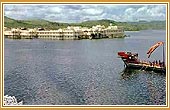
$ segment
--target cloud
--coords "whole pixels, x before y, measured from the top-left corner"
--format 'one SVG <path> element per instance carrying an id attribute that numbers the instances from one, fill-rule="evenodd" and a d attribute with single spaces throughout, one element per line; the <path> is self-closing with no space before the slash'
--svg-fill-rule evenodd
<path id="1" fill-rule="evenodd" d="M 134 9 L 136 8 L 127 8 L 124 13 L 125 16 L 123 16 L 128 18 L 125 20 L 129 21 L 133 21 L 144 20 L 152 21 L 150 20 L 165 20 L 166 16 L 166 14 L 164 10 L 166 10 L 166 7 L 161 5 L 157 5 L 153 6 L 147 5 L 148 6 L 144 6 L 139 8 Z"/>
<path id="2" fill-rule="evenodd" d="M 83 9 L 82 12 L 87 15 L 101 15 L 103 11 L 102 9 L 88 8 L 90 9 Z"/>
<path id="3" fill-rule="evenodd" d="M 58 7 L 49 7 L 48 9 L 49 13 L 61 13 L 62 12 L 62 8 Z"/>
<path id="4" fill-rule="evenodd" d="M 16 4 L 6 4 L 4 7 L 4 15 L 15 19 L 44 19 L 57 22 L 81 22 L 87 20 L 109 19 L 117 21 L 129 21 L 148 20 L 148 21 L 155 20 L 165 20 L 166 18 L 166 6 L 164 5 L 129 5 L 123 4 L 125 5 L 109 4 L 70 4 L 72 5 L 66 4 L 44 4 L 46 5 L 29 4 L 25 5 L 21 4 L 14 5 Z"/>

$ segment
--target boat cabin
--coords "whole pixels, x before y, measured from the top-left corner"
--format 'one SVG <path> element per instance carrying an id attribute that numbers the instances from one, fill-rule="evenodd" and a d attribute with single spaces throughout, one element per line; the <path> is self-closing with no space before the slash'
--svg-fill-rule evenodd
<path id="1" fill-rule="evenodd" d="M 118 56 L 122 58 L 123 60 L 124 61 L 128 63 L 134 63 L 138 64 L 139 63 L 138 54 L 138 53 L 124 52 L 118 52 Z"/>

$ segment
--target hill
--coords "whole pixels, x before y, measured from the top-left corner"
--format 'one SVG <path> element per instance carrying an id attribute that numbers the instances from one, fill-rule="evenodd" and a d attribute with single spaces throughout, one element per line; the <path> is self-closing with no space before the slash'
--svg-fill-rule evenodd
<path id="1" fill-rule="evenodd" d="M 103 20 L 97 20 L 87 21 L 79 23 L 63 23 L 53 22 L 41 19 L 25 20 L 16 20 L 5 16 L 4 23 L 5 27 L 12 28 L 19 28 L 23 27 L 30 28 L 37 28 L 39 27 L 47 29 L 55 29 L 64 28 L 68 26 L 74 26 L 91 27 L 97 25 L 103 25 L 107 27 L 108 26 L 112 23 L 112 25 L 123 26 L 126 32 L 127 31 L 134 31 L 150 29 L 166 29 L 166 21 L 154 21 L 146 22 L 148 21 L 131 22 L 117 22 L 113 20 L 101 19 Z"/>
<path id="2" fill-rule="evenodd" d="M 106 27 L 110 25 L 110 23 L 113 25 L 117 25 L 115 21 L 111 20 L 101 19 L 103 20 L 96 20 L 86 21 L 79 23 L 73 23 L 69 25 L 78 26 L 89 27 L 89 28 L 96 25 L 102 25 L 106 26 Z"/>
<path id="3" fill-rule="evenodd" d="M 56 29 L 68 26 L 70 24 L 64 23 L 51 22 L 46 20 L 40 19 L 26 20 L 17 20 L 9 18 L 5 16 L 4 19 L 4 26 L 10 28 L 23 28 L 21 27 L 30 28 L 40 28 L 38 27 L 49 29 Z"/>
<path id="4" fill-rule="evenodd" d="M 155 29 L 166 29 L 166 21 L 149 21 L 151 22 L 144 21 L 140 21 L 138 22 L 134 22 L 122 23 L 124 24 L 120 23 L 120 25 L 124 25 L 126 31 L 127 30 L 135 30 L 133 29 L 140 30 Z"/>

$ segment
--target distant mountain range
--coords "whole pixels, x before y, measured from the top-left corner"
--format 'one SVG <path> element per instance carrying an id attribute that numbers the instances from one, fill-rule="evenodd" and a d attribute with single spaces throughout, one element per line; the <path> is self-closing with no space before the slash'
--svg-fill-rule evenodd
<path id="1" fill-rule="evenodd" d="M 79 23 L 65 23 L 53 22 L 41 19 L 25 20 L 16 20 L 5 16 L 4 19 L 4 26 L 10 28 L 19 28 L 23 27 L 28 28 L 40 28 L 51 29 L 55 29 L 64 28 L 68 26 L 76 26 L 91 27 L 97 25 L 102 25 L 106 26 L 106 27 L 110 25 L 110 22 L 112 25 L 123 26 L 125 30 L 126 31 L 134 31 L 150 29 L 166 29 L 166 21 L 149 21 L 151 22 L 146 21 L 132 22 L 117 22 L 113 20 L 101 19 L 103 20 L 97 20 L 87 21 Z"/>

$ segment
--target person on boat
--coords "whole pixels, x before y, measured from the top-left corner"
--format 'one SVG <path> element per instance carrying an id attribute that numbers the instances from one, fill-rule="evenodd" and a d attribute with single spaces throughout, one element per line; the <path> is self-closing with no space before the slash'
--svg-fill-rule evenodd
<path id="1" fill-rule="evenodd" d="M 152 62 L 149 61 L 149 65 L 152 66 Z"/>
<path id="2" fill-rule="evenodd" d="M 153 67 L 155 65 L 155 61 L 153 61 Z"/>
<path id="3" fill-rule="evenodd" d="M 157 59 L 155 63 L 156 63 L 157 66 L 158 62 Z"/>
<path id="4" fill-rule="evenodd" d="M 159 64 L 161 67 L 161 61 L 159 59 Z"/>
<path id="5" fill-rule="evenodd" d="M 163 60 L 162 64 L 164 68 L 165 66 L 165 62 Z"/>

